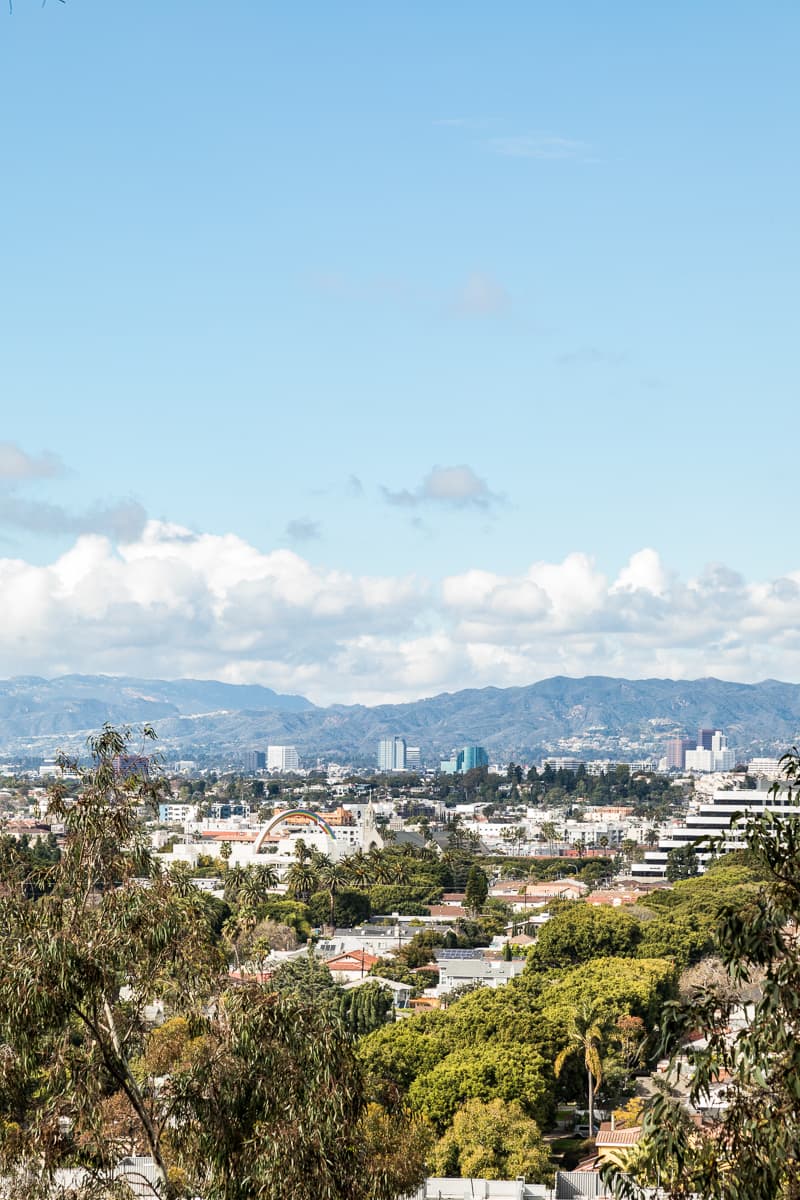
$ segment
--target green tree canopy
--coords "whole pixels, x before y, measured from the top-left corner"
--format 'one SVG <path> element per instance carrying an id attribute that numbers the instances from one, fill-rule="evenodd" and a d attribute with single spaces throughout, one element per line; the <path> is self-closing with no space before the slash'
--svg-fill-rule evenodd
<path id="1" fill-rule="evenodd" d="M 308 900 L 309 917 L 313 925 L 318 926 L 329 924 L 339 928 L 350 928 L 370 919 L 371 907 L 368 893 L 358 889 L 341 887 L 332 893 L 326 890 L 313 893 Z"/>
<path id="2" fill-rule="evenodd" d="M 551 1072 L 544 1060 L 521 1042 L 454 1050 L 428 1073 L 418 1076 L 409 1090 L 409 1099 L 413 1109 L 423 1114 L 441 1132 L 451 1123 L 458 1108 L 468 1099 L 518 1101 L 528 1115 L 545 1124 L 552 1116 L 554 1091 Z"/>
<path id="3" fill-rule="evenodd" d="M 455 1115 L 452 1125 L 433 1149 L 430 1162 L 433 1174 L 444 1176 L 459 1176 L 464 1178 L 511 1179 L 522 1177 L 531 1182 L 549 1182 L 552 1176 L 552 1164 L 548 1147 L 536 1122 L 527 1116 L 521 1105 L 515 1101 L 508 1103 L 498 1099 L 485 1103 L 477 1098 L 467 1102 Z"/>
<path id="4" fill-rule="evenodd" d="M 606 956 L 625 956 L 634 954 L 642 936 L 642 927 L 635 918 L 622 910 L 592 905 L 574 901 L 565 901 L 540 931 L 531 955 L 532 962 L 539 966 L 562 968 Z"/>

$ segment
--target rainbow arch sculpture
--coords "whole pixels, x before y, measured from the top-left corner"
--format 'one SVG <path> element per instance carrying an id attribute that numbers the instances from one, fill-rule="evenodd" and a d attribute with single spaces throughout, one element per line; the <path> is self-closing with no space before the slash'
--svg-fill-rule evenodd
<path id="1" fill-rule="evenodd" d="M 301 808 L 294 808 L 282 812 L 272 818 L 265 828 L 260 832 L 253 846 L 253 853 L 258 855 L 264 842 L 274 828 L 288 818 L 296 816 L 301 816 L 310 820 L 318 826 L 333 840 L 335 839 L 334 831 L 325 819 L 312 811 Z"/>

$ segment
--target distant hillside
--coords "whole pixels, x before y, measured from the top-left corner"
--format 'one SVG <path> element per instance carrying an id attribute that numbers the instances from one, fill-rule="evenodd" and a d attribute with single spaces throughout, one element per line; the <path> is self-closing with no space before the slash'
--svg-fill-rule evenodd
<path id="1" fill-rule="evenodd" d="M 146 722 L 157 724 L 186 715 L 248 709 L 254 712 L 278 709 L 286 713 L 313 709 L 311 702 L 300 696 L 283 695 L 257 685 L 231 685 L 219 682 L 186 679 L 171 681 L 138 679 L 130 677 L 67 675 L 50 680 L 33 676 L 22 676 L 0 681 L 0 746 L 14 745 L 18 740 L 96 729 L 105 722 L 140 724 Z"/>
<path id="2" fill-rule="evenodd" d="M 392 734 L 403 735 L 431 763 L 457 745 L 478 741 L 497 759 L 532 758 L 545 752 L 581 752 L 588 757 L 632 757 L 659 752 L 668 736 L 710 725 L 726 730 L 730 744 L 742 754 L 780 750 L 800 741 L 800 686 L 771 680 L 749 686 L 712 679 L 689 681 L 554 677 L 526 687 L 471 689 L 399 705 L 315 707 L 303 697 L 279 694 L 268 688 L 192 680 L 162 681 L 121 677 L 72 675 L 49 680 L 26 676 L 0 682 L 0 753 L 48 754 L 62 746 L 74 746 L 104 722 L 156 725 L 164 750 L 221 761 L 272 742 L 292 742 L 308 760 L 318 755 L 363 763 L 374 763 L 379 738 Z"/>

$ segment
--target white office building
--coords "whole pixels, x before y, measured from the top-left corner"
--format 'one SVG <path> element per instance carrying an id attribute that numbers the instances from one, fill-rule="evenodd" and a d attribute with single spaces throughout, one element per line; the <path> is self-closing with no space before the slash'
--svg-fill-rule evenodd
<path id="1" fill-rule="evenodd" d="M 169 824 L 182 824 L 198 820 L 198 805 L 183 803 L 161 803 L 159 807 L 159 822 Z"/>
<path id="2" fill-rule="evenodd" d="M 727 747 L 727 737 L 719 729 L 712 734 L 710 748 L 699 745 L 695 750 L 687 750 L 685 754 L 685 770 L 690 771 L 712 773 L 730 771 L 735 765 L 735 753 Z"/>
<path id="3" fill-rule="evenodd" d="M 786 806 L 786 791 L 774 796 L 765 785 L 756 790 L 717 790 L 709 800 L 701 803 L 688 813 L 685 820 L 672 823 L 662 831 L 657 849 L 650 850 L 645 853 L 644 861 L 632 864 L 630 872 L 632 878 L 646 880 L 665 878 L 668 854 L 673 849 L 695 848 L 701 872 L 713 856 L 711 848 L 706 841 L 701 845 L 694 845 L 699 838 L 723 838 L 723 851 L 727 852 L 742 849 L 744 845 L 740 830 L 730 828 L 733 817 L 739 813 L 742 817 L 759 816 L 768 811 L 793 813 L 800 816 L 800 809 L 793 805 Z"/>
<path id="4" fill-rule="evenodd" d="M 783 769 L 779 759 L 767 757 L 756 757 L 750 760 L 747 770 L 751 776 L 764 778 L 771 781 L 776 781 L 783 777 Z"/>
<path id="5" fill-rule="evenodd" d="M 585 768 L 586 764 L 585 760 L 572 757 L 558 756 L 551 756 L 543 759 L 541 763 L 541 770 L 543 771 L 549 768 L 555 771 L 564 770 L 577 773 L 580 768 Z"/>
<path id="6" fill-rule="evenodd" d="M 378 770 L 382 772 L 405 771 L 407 767 L 407 748 L 405 738 L 396 736 L 388 738 L 380 739 L 378 753 Z"/>
<path id="7" fill-rule="evenodd" d="M 299 758 L 295 746 L 279 745 L 269 745 L 267 752 L 267 769 L 282 772 L 290 772 L 299 770 Z"/>

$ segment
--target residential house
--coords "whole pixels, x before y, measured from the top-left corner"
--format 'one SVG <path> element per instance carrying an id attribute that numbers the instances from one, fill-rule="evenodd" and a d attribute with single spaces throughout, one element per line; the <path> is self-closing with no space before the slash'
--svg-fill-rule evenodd
<path id="1" fill-rule="evenodd" d="M 442 996 L 464 986 L 479 986 L 495 988 L 504 985 L 511 979 L 521 974 L 526 964 L 525 958 L 517 958 L 507 961 L 503 959 L 489 960 L 483 957 L 445 957 L 448 952 L 436 952 L 440 976 L 436 994 Z"/>
<path id="2" fill-rule="evenodd" d="M 343 953 L 329 959 L 325 960 L 334 980 L 338 983 L 343 984 L 350 982 L 359 981 L 369 974 L 372 967 L 379 962 L 378 956 L 370 954 L 363 950 L 356 950 Z"/>

